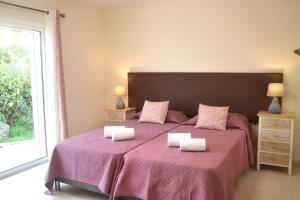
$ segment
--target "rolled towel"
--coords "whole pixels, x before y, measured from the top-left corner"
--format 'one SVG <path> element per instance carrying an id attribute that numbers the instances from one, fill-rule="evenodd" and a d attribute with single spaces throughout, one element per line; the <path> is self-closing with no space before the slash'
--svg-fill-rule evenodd
<path id="1" fill-rule="evenodd" d="M 134 128 L 124 128 L 122 129 L 117 129 L 113 130 L 112 135 L 112 140 L 114 141 L 129 140 L 134 138 L 135 137 L 135 133 Z"/>
<path id="2" fill-rule="evenodd" d="M 206 140 L 202 138 L 184 138 L 180 140 L 180 150 L 183 151 L 206 151 Z"/>
<path id="3" fill-rule="evenodd" d="M 124 126 L 104 126 L 104 136 L 105 138 L 109 138 L 112 137 L 112 132 L 115 130 L 119 129 L 123 129 L 126 127 Z"/>
<path id="4" fill-rule="evenodd" d="M 184 138 L 191 138 L 191 133 L 168 133 L 168 146 L 178 146 L 179 148 L 180 144 L 180 140 Z"/>

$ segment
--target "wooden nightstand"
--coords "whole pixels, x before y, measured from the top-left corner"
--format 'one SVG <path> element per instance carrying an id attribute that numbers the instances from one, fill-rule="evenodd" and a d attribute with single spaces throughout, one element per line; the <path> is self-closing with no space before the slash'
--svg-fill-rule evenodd
<path id="1" fill-rule="evenodd" d="M 292 156 L 293 146 L 294 124 L 295 114 L 293 113 L 272 114 L 268 112 L 264 111 L 260 111 L 258 114 L 259 119 L 258 138 L 257 166 L 257 170 L 260 170 L 260 164 L 272 165 L 277 166 L 284 167 L 288 167 L 288 174 L 291 175 L 292 173 Z"/>
<path id="2" fill-rule="evenodd" d="M 105 109 L 106 115 L 106 124 L 109 125 L 114 123 L 121 122 L 125 120 L 130 118 L 136 112 L 136 108 L 132 107 L 127 107 L 129 108 L 121 109 Z"/>

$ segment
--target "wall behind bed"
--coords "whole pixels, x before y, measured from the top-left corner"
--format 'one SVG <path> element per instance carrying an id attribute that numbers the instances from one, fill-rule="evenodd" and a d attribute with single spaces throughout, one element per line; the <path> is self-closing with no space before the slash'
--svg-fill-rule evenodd
<path id="1" fill-rule="evenodd" d="M 105 64 L 107 69 L 106 80 L 106 106 L 113 106 L 115 99 L 113 92 L 114 84 L 127 84 L 127 72 L 255 72 L 284 72 L 284 77 L 287 89 L 283 104 L 286 110 L 295 111 L 300 115 L 300 66 L 300 57 L 291 52 L 300 46 L 300 28 L 299 24 L 300 14 L 300 0 L 294 0 L 283 1 L 279 0 L 233 0 L 225 1 L 213 0 L 209 1 L 203 0 L 142 0 L 133 0 L 117 6 L 109 7 L 104 9 L 106 51 Z M 300 119 L 297 118 L 296 125 L 294 159 L 300 161 Z"/>

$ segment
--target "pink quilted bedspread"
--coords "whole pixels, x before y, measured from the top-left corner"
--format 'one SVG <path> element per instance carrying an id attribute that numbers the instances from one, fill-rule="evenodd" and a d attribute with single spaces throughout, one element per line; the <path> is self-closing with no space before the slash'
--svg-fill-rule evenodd
<path id="1" fill-rule="evenodd" d="M 146 200 L 229 200 L 233 198 L 234 185 L 237 182 L 242 171 L 247 170 L 251 161 L 248 157 L 248 148 L 252 151 L 252 147 L 248 147 L 247 138 L 248 130 L 230 129 L 223 131 L 200 129 L 195 129 L 194 126 L 186 125 L 182 125 L 169 132 L 191 132 L 193 138 L 206 138 L 207 146 L 207 152 L 182 152 L 177 148 L 167 146 L 167 134 L 162 135 L 136 148 L 128 153 L 124 157 L 124 165 L 121 171 L 115 187 L 114 198 L 121 196 L 128 196 L 137 197 Z"/>
<path id="2" fill-rule="evenodd" d="M 180 124 L 172 123 L 167 123 L 163 125 L 146 123 L 138 123 L 137 120 L 128 120 L 118 125 L 124 125 L 127 127 L 133 127 L 135 130 L 136 136 L 134 140 L 114 142 L 110 139 L 105 139 L 103 136 L 103 128 L 96 129 L 68 139 L 57 145 L 54 150 L 53 154 L 45 180 L 46 184 L 44 185 L 52 192 L 55 177 L 56 178 L 62 178 L 98 186 L 101 191 L 109 195 L 116 180 L 116 178 L 122 166 L 123 160 L 122 158 L 125 153 L 142 144 L 178 126 Z"/>

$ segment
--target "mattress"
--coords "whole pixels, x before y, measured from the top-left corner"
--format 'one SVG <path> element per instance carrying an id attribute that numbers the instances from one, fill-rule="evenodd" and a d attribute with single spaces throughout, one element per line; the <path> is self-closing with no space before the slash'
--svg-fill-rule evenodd
<path id="1" fill-rule="evenodd" d="M 53 189 L 53 184 L 55 179 L 65 179 L 97 186 L 104 194 L 110 194 L 123 163 L 123 155 L 133 149 L 158 136 L 180 125 L 179 124 L 173 123 L 165 123 L 164 125 L 147 123 L 140 123 L 136 119 L 128 120 L 117 125 L 123 125 L 127 127 L 135 128 L 136 138 L 133 140 L 114 142 L 110 139 L 104 138 L 103 133 L 103 128 L 93 130 L 68 139 L 57 145 L 54 150 L 49 166 L 48 172 L 45 179 L 45 185 L 51 193 Z"/>

